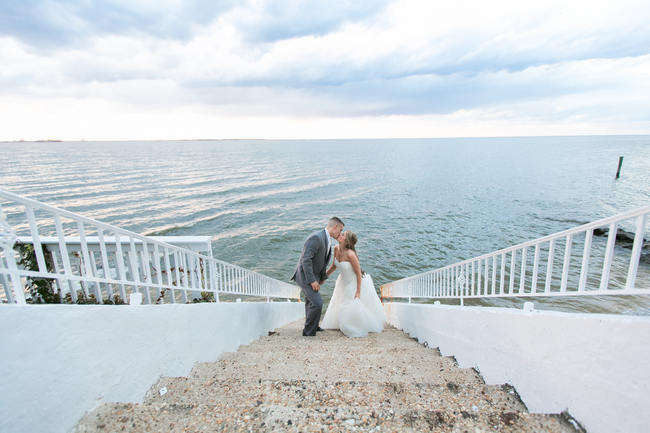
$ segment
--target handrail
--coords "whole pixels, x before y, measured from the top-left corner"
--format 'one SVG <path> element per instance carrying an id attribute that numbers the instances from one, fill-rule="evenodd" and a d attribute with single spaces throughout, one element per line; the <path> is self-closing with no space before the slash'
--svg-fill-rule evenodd
<path id="1" fill-rule="evenodd" d="M 188 302 L 188 292 L 210 292 L 218 302 L 220 293 L 271 298 L 299 299 L 298 287 L 214 258 L 211 251 L 206 255 L 86 217 L 0 189 L 0 197 L 18 205 L 22 209 L 36 257 L 37 270 L 20 269 L 17 265 L 13 246 L 17 239 L 15 229 L 7 223 L 0 203 L 0 282 L 4 287 L 7 302 L 25 304 L 26 278 L 51 279 L 62 299 L 67 293 L 75 303 L 80 293 L 89 298 L 91 290 L 97 301 L 112 300 L 116 291 L 125 302 L 129 293 L 143 293 L 144 302 L 149 303 L 167 299 L 171 303 L 177 302 L 177 294 L 182 302 Z M 44 251 L 44 238 L 39 231 L 47 224 L 56 240 L 54 245 L 48 237 L 48 248 Z M 78 248 L 71 249 L 68 242 L 73 239 Z M 89 248 L 91 237 L 93 245 L 99 244 L 99 248 Z M 37 219 L 36 210 L 46 215 Z"/>
<path id="2" fill-rule="evenodd" d="M 471 298 L 567 296 L 637 295 L 650 294 L 650 287 L 638 288 L 636 284 L 650 206 L 623 213 L 533 240 L 388 283 L 382 286 L 382 298 L 460 299 L 461 305 L 464 299 Z M 622 223 L 633 219 L 635 230 L 631 252 L 627 260 L 621 252 L 617 255 L 615 247 L 618 229 Z M 607 242 L 596 245 L 594 230 L 607 226 Z M 624 286 L 611 287 L 612 267 L 615 263 L 617 281 L 621 280 L 623 271 L 627 269 Z M 562 262 L 555 261 L 557 244 L 564 247 Z M 571 265 L 572 259 L 580 257 L 581 261 L 579 272 Z M 602 254 L 602 267 L 593 266 L 595 257 Z M 582 246 L 582 255 L 575 255 L 574 244 Z M 534 248 L 531 264 L 527 251 Z M 543 277 L 543 287 L 538 287 L 538 283 Z"/>

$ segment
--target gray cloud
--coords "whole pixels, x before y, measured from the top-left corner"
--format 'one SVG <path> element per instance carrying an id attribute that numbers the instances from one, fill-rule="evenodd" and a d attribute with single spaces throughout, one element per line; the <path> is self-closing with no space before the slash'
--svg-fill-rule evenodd
<path id="1" fill-rule="evenodd" d="M 605 88 L 620 93 L 620 106 L 629 111 L 628 118 L 647 121 L 650 115 L 635 98 L 635 88 L 647 72 L 648 59 L 635 66 L 634 61 L 650 54 L 650 28 L 643 19 L 622 20 L 622 24 L 585 25 L 567 28 L 547 24 L 542 16 L 515 28 L 456 26 L 437 32 L 416 32 L 417 37 L 403 37 L 396 31 L 383 39 L 377 29 L 392 30 L 385 0 L 360 4 L 346 1 L 314 2 L 295 0 L 247 3 L 187 1 L 178 6 L 145 8 L 137 3 L 111 1 L 89 2 L 57 2 L 46 0 L 26 0 L 22 3 L 10 2 L 0 10 L 0 33 L 38 48 L 35 63 L 0 70 L 0 92 L 40 97 L 92 97 L 132 104 L 198 104 L 241 115 L 327 116 L 332 117 L 392 115 L 448 114 L 461 110 L 484 109 L 517 105 L 530 110 L 534 103 L 565 97 L 571 100 L 590 95 L 583 104 L 569 104 L 560 110 L 542 108 L 540 113 L 550 119 L 582 114 L 594 119 L 600 113 L 615 113 L 610 104 L 613 96 L 598 93 Z M 90 40 L 96 35 L 115 35 L 125 37 L 114 46 L 94 46 Z M 365 32 L 373 36 L 361 44 L 347 38 L 367 38 Z"/>
<path id="2" fill-rule="evenodd" d="M 146 35 L 160 38 L 185 40 L 192 37 L 196 25 L 207 24 L 220 14 L 231 7 L 231 2 L 210 2 L 198 0 L 183 1 L 180 7 L 167 8 L 154 6 L 146 8 L 136 2 L 132 3 L 108 0 L 92 1 L 70 1 L 36 0 L 13 1 L 3 2 L 0 12 L 0 34 L 13 37 L 37 49 L 48 50 L 76 45 L 84 45 L 90 37 L 107 34 Z"/>
<path id="3" fill-rule="evenodd" d="M 244 35 L 245 40 L 254 43 L 265 43 L 305 36 L 321 36 L 336 30 L 347 23 L 360 21 L 368 19 L 381 11 L 388 4 L 390 0 L 376 0 L 361 2 L 355 2 L 344 0 L 333 0 L 325 2 L 304 0 L 291 0 L 289 1 L 275 1 L 262 4 L 260 8 L 242 16 L 237 21 L 237 25 Z"/>

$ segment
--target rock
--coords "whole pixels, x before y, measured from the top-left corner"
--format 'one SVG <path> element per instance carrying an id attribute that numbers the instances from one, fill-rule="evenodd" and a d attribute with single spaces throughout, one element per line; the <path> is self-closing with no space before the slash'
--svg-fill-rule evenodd
<path id="1" fill-rule="evenodd" d="M 635 233 L 629 232 L 622 229 L 618 227 L 616 234 L 616 244 L 623 247 L 628 248 L 632 248 L 635 236 Z M 598 228 L 593 230 L 593 234 L 596 236 L 608 236 L 609 232 L 609 228 Z M 645 245 L 645 238 L 643 241 Z"/>

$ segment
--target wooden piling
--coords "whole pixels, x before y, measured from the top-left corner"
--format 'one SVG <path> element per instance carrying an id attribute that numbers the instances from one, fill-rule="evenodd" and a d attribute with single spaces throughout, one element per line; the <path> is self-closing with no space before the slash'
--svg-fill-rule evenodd
<path id="1" fill-rule="evenodd" d="M 618 167 L 616 175 L 616 179 L 619 179 L 620 175 L 620 173 L 623 161 L 624 156 L 620 156 L 619 159 Z"/>

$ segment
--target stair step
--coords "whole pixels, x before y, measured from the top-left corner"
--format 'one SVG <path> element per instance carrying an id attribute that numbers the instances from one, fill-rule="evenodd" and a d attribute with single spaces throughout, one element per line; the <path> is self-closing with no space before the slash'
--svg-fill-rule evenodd
<path id="1" fill-rule="evenodd" d="M 229 378 L 233 376 L 266 379 L 282 379 L 287 380 L 309 378 L 316 380 L 351 380 L 407 382 L 415 381 L 419 382 L 444 383 L 449 382 L 482 384 L 483 380 L 475 370 L 457 368 L 453 360 L 424 352 L 414 354 L 409 352 L 382 354 L 364 354 L 362 358 L 360 353 L 345 353 L 337 355 L 326 356 L 320 353 L 292 355 L 288 353 L 281 356 L 267 353 L 241 353 L 225 355 L 215 363 L 196 363 L 189 375 L 195 378 Z"/>
<path id="2" fill-rule="evenodd" d="M 504 411 L 526 411 L 525 407 L 514 393 L 509 393 L 500 386 L 458 384 L 450 382 L 443 385 L 426 383 L 409 383 L 342 381 L 335 382 L 299 380 L 256 380 L 224 379 L 204 381 L 188 378 L 163 378 L 151 388 L 144 400 L 145 403 L 189 404 L 197 402 L 204 404 L 219 404 L 226 402 L 237 405 L 249 405 L 253 402 L 266 405 L 270 404 L 298 407 L 342 406 L 363 404 L 371 401 L 374 408 L 397 408 L 426 410 L 432 408 L 461 411 L 498 409 Z M 159 395 L 162 388 L 167 392 L 163 395 Z"/>
<path id="3" fill-rule="evenodd" d="M 391 431 L 484 432 L 488 431 L 505 432 L 576 432 L 560 415 L 533 415 L 521 412 L 494 410 L 481 412 L 448 410 L 435 408 L 425 410 L 394 408 L 378 408 L 366 406 L 329 406 L 310 408 L 287 407 L 283 405 L 235 406 L 224 404 L 109 404 L 87 416 L 77 426 L 76 433 L 87 433 L 121 431 L 125 432 L 160 431 L 178 432 L 251 431 L 265 430 L 298 431 L 367 431 L 386 432 Z"/>
<path id="4" fill-rule="evenodd" d="M 339 331 L 323 331 L 313 338 L 301 336 L 302 323 L 295 322 L 232 353 L 227 353 L 215 362 L 196 364 L 188 377 L 163 377 L 149 390 L 142 404 L 106 403 L 85 416 L 77 426 L 77 432 L 240 431 L 276 430 L 283 431 L 374 431 L 507 432 L 575 432 L 575 428 L 560 415 L 529 415 L 515 392 L 507 386 L 487 386 L 475 370 L 459 368 L 453 358 L 442 357 L 437 350 L 430 349 L 392 328 L 358 339 L 347 338 Z"/>

